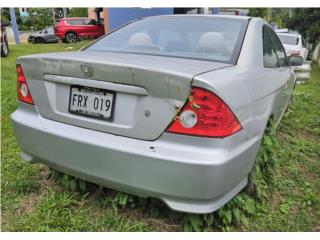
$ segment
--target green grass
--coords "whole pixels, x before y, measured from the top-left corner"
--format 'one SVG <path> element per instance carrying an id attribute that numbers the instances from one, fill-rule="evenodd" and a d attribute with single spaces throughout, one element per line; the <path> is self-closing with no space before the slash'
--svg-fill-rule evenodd
<path id="1" fill-rule="evenodd" d="M 280 166 L 275 178 L 276 184 L 275 192 L 269 198 L 269 204 L 267 213 L 256 215 L 251 221 L 251 227 L 247 230 L 258 231 L 320 231 L 320 130 L 320 68 L 313 64 L 313 70 L 311 74 L 311 80 L 305 84 L 297 85 L 294 95 L 293 103 L 281 122 L 277 134 L 277 139 L 280 145 L 277 154 L 279 160 Z"/>
<path id="2" fill-rule="evenodd" d="M 9 117 L 12 112 L 17 108 L 15 61 L 16 57 L 29 54 L 57 51 L 76 50 L 82 47 L 85 43 L 63 44 L 36 45 L 22 44 L 18 46 L 11 46 L 11 51 L 8 58 L 2 59 L 1 68 L 1 129 L 2 133 L 1 138 L 1 227 L 3 231 L 182 231 L 183 227 L 180 214 L 162 207 L 160 214 L 157 209 L 146 207 L 123 208 L 115 206 L 113 199 L 116 192 L 104 189 L 98 189 L 87 194 L 69 191 L 49 178 L 49 171 L 47 167 L 39 164 L 33 165 L 23 162 L 19 156 L 19 149 L 16 143 Z M 320 129 L 320 67 L 313 66 L 312 78 L 308 83 L 296 86 L 293 104 L 284 117 L 277 132 L 277 139 L 280 146 L 276 154 L 279 161 L 279 168 L 275 176 L 275 191 L 268 198 L 268 203 L 266 211 L 258 211 L 254 216 L 249 218 L 249 226 L 234 224 L 230 230 L 239 231 L 320 231 Z"/>

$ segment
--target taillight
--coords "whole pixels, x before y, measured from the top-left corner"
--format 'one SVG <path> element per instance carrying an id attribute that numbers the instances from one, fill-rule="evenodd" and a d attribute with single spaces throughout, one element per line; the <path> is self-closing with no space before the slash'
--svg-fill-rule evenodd
<path id="1" fill-rule="evenodd" d="M 301 52 L 299 51 L 289 51 L 288 54 L 288 56 L 300 56 Z"/>
<path id="2" fill-rule="evenodd" d="M 208 137 L 227 137 L 237 132 L 242 129 L 241 125 L 236 117 L 227 105 L 217 96 L 211 92 L 202 88 L 194 87 L 186 103 L 178 115 L 169 126 L 166 131 L 172 133 Z"/>
<path id="3" fill-rule="evenodd" d="M 28 86 L 23 72 L 22 68 L 20 64 L 18 64 L 16 65 L 17 77 L 17 87 L 18 99 L 24 103 L 33 104 L 33 100 Z"/>

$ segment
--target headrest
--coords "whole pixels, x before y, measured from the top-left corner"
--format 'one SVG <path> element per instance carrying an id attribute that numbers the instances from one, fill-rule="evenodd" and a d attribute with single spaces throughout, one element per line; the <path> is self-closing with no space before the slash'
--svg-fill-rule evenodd
<path id="1" fill-rule="evenodd" d="M 132 46 L 139 46 L 152 45 L 152 41 L 150 36 L 148 34 L 140 32 L 132 34 L 128 42 L 129 45 Z"/>
<path id="2" fill-rule="evenodd" d="M 213 32 L 207 32 L 203 34 L 202 35 L 198 42 L 198 48 L 201 49 L 208 51 L 217 51 L 221 50 L 224 46 L 224 38 L 222 34 L 221 33 Z"/>

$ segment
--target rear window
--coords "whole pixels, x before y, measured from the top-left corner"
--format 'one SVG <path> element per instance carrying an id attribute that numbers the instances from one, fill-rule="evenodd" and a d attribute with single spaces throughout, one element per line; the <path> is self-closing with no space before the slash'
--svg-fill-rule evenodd
<path id="1" fill-rule="evenodd" d="M 299 41 L 299 38 L 297 36 L 293 36 L 281 34 L 282 35 L 278 34 L 279 37 L 282 43 L 282 44 L 291 45 L 297 45 Z"/>
<path id="2" fill-rule="evenodd" d="M 47 29 L 47 33 L 50 34 L 54 34 L 54 30 L 53 27 L 48 27 Z"/>
<path id="3" fill-rule="evenodd" d="M 91 19 L 84 19 L 83 22 L 83 24 L 88 25 L 96 25 L 97 23 L 95 20 Z"/>
<path id="4" fill-rule="evenodd" d="M 189 58 L 208 60 L 223 62 L 233 62 L 237 58 L 248 21 L 242 18 L 236 19 L 217 17 L 195 16 L 163 17 L 148 18 L 131 23 L 107 35 L 84 50 L 89 51 L 106 51 L 132 53 Z"/>

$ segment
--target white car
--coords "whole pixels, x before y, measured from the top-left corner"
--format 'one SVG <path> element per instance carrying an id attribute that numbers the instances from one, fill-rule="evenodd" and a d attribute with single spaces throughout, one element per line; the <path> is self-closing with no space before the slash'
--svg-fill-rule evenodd
<path id="1" fill-rule="evenodd" d="M 312 60 L 320 65 L 320 41 L 316 46 L 312 56 Z"/>
<path id="2" fill-rule="evenodd" d="M 306 45 L 306 41 L 304 39 L 299 33 L 290 31 L 286 29 L 284 30 L 276 30 L 277 34 L 285 49 L 287 56 L 291 57 L 292 56 L 300 56 L 303 58 L 304 62 L 302 66 L 296 67 L 295 68 L 295 73 L 298 81 L 304 81 L 309 79 L 310 77 L 311 66 L 311 62 L 306 60 L 309 52 Z"/>

